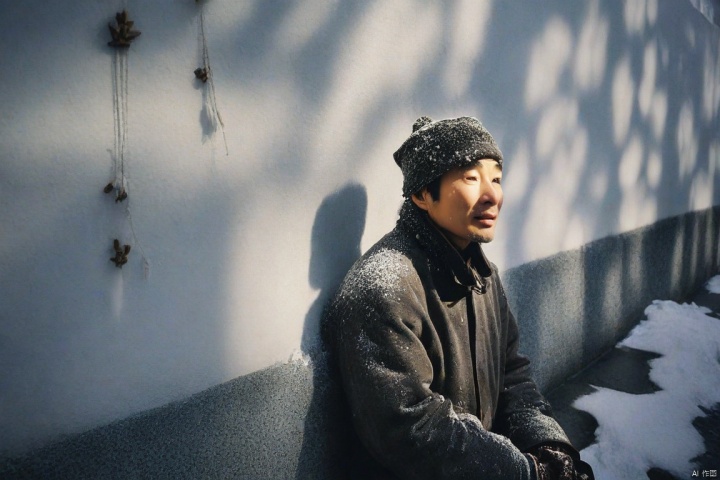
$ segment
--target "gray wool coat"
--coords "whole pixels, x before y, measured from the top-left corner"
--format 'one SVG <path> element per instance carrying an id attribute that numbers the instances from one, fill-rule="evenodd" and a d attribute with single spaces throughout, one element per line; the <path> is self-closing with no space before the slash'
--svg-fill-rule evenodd
<path id="1" fill-rule="evenodd" d="M 568 438 L 551 415 L 550 408 L 531 379 L 528 359 L 518 353 L 518 328 L 507 302 L 496 267 L 487 261 L 479 245 L 473 242 L 463 257 L 431 223 L 425 212 L 406 200 L 396 228 L 363 255 L 350 270 L 326 312 L 325 325 L 332 354 L 338 368 L 358 442 L 350 468 L 356 478 L 459 479 L 532 479 L 536 473 L 531 461 L 522 453 L 541 444 L 560 443 L 572 449 Z"/>

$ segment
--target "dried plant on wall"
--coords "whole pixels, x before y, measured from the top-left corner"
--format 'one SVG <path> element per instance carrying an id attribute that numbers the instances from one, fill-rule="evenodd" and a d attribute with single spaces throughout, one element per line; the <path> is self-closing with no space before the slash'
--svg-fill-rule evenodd
<path id="1" fill-rule="evenodd" d="M 111 38 L 107 45 L 114 48 L 113 65 L 113 100 L 114 122 L 114 144 L 113 149 L 114 179 L 106 185 L 103 190 L 107 195 L 115 191 L 115 203 L 127 201 L 125 205 L 126 216 L 134 242 L 141 250 L 145 276 L 149 274 L 149 264 L 139 243 L 132 220 L 129 206 L 127 182 L 125 175 L 125 160 L 128 125 L 128 53 L 130 44 L 142 33 L 134 29 L 134 22 L 130 20 L 127 11 L 123 10 L 115 15 L 115 26 L 111 22 L 108 26 Z M 115 239 L 113 246 L 115 254 L 111 259 L 119 269 L 127 263 L 130 250 L 130 245 L 121 246 L 119 240 Z"/>
<path id="2" fill-rule="evenodd" d="M 116 25 L 108 24 L 112 40 L 107 44 L 115 48 L 113 66 L 113 93 L 114 127 L 115 136 L 114 141 L 113 157 L 115 168 L 115 179 L 105 187 L 105 193 L 116 192 L 116 202 L 122 202 L 128 197 L 124 171 L 125 157 L 125 149 L 127 137 L 128 61 L 128 50 L 132 41 L 142 33 L 133 29 L 134 23 L 129 20 L 127 10 L 117 13 L 115 17 Z"/>
<path id="3" fill-rule="evenodd" d="M 219 128 L 222 134 L 226 155 L 229 154 L 224 128 L 224 124 L 218 108 L 212 71 L 210 64 L 210 60 L 205 29 L 205 22 L 204 9 L 205 1 L 201 0 L 194 0 L 200 7 L 199 21 L 201 58 L 202 66 L 197 68 L 194 72 L 196 78 L 204 84 L 203 95 L 203 115 L 211 132 L 215 133 Z"/>
<path id="4" fill-rule="evenodd" d="M 128 260 L 128 255 L 131 250 L 131 246 L 127 244 L 121 245 L 119 240 L 115 239 L 113 243 L 113 248 L 115 252 L 114 257 L 111 257 L 110 260 L 115 263 L 116 267 L 121 268 Z"/>
<path id="5" fill-rule="evenodd" d="M 142 33 L 133 29 L 134 23 L 128 19 L 127 11 L 124 11 L 116 13 L 116 26 L 108 24 L 112 39 L 107 45 L 114 47 L 123 48 L 128 48 L 133 40 Z"/>

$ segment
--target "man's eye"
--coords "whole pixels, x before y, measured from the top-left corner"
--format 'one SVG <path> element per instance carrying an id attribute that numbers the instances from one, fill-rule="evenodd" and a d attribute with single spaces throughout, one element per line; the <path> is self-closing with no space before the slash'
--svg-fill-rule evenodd
<path id="1" fill-rule="evenodd" d="M 499 177 L 497 178 L 496 178 L 492 181 L 498 184 L 501 184 L 502 183 L 502 179 Z"/>
<path id="2" fill-rule="evenodd" d="M 466 180 L 471 181 L 477 181 L 477 177 L 475 176 L 466 176 Z"/>

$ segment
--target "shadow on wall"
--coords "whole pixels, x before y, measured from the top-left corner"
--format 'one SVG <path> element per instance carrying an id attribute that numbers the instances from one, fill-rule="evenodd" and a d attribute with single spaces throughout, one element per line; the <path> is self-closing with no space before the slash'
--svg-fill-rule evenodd
<path id="1" fill-rule="evenodd" d="M 717 146 L 717 99 L 707 88 L 717 77 L 706 67 L 717 63 L 717 46 L 703 45 L 688 18 L 676 29 L 682 2 L 545 2 L 540 8 L 514 2 L 483 2 L 491 20 L 480 34 L 470 60 L 458 55 L 469 43 L 457 31 L 457 14 L 469 19 L 458 3 L 414 5 L 422 29 L 401 21 L 404 3 L 353 1 L 323 11 L 320 2 L 256 2 L 238 30 L 217 30 L 211 47 L 227 53 L 227 64 L 218 64 L 218 83 L 229 93 L 239 83 L 247 97 L 262 99 L 246 116 L 227 108 L 236 122 L 230 137 L 254 142 L 235 176 L 216 177 L 200 198 L 173 187 L 166 196 L 149 194 L 156 164 L 136 164 L 137 206 L 149 213 L 135 217 L 158 267 L 149 283 L 127 282 L 125 322 L 112 322 L 100 314 L 110 311 L 107 257 L 112 226 L 95 194 L 82 196 L 85 177 L 78 175 L 72 188 L 39 188 L 61 168 L 80 172 L 82 164 L 56 160 L 77 158 L 78 151 L 60 151 L 33 182 L 27 178 L 30 162 L 17 162 L 17 197 L 7 205 L 34 213 L 53 209 L 54 224 L 22 221 L 21 232 L 49 232 L 17 249 L 0 279 L 10 303 L 10 334 L 0 339 L 11 368 L 23 381 L 3 392 L 15 419 L 32 417 L 33 422 L 14 421 L 15 434 L 62 423 L 61 419 L 94 424 L 177 397 L 222 380 L 227 357 L 239 353 L 218 347 L 227 343 L 227 290 L 232 287 L 218 272 L 227 272 L 227 256 L 236 254 L 235 231 L 252 232 L 251 214 L 267 200 L 256 186 L 261 179 L 272 192 L 286 193 L 289 175 L 299 187 L 317 186 L 315 172 L 359 176 L 389 126 L 411 109 L 408 124 L 420 114 L 478 114 L 496 136 L 509 157 L 508 178 L 527 177 L 515 183 L 516 200 L 507 206 L 513 234 L 505 239 L 508 262 L 564 249 L 563 238 L 597 238 L 646 217 L 692 208 L 714 190 L 706 182 L 708 151 Z M 538 353 L 553 331 L 560 346 L 569 334 L 590 341 L 607 324 L 593 314 L 628 301 L 616 295 L 618 272 L 626 268 L 632 284 L 654 292 L 652 268 L 634 260 L 653 256 L 653 237 L 641 236 L 627 244 L 628 255 L 614 239 L 594 246 L 602 250 L 563 254 L 566 261 L 552 264 L 552 277 L 541 275 L 549 264 L 532 264 L 517 270 L 516 303 L 536 296 L 541 303 L 515 309 Z M 305 317 L 301 348 L 308 353 L 317 347 L 321 309 L 360 250 L 367 206 L 365 187 L 351 184 L 324 199 L 313 222 L 309 283 L 320 292 Z M 308 383 L 312 397 L 308 417 L 277 417 L 266 405 L 275 401 L 286 411 L 298 402 L 297 389 L 280 396 L 289 379 L 273 375 L 273 369 L 238 379 L 238 385 L 254 387 L 226 393 L 231 408 L 241 401 L 264 430 L 239 422 L 237 434 L 243 442 L 245 466 L 271 455 L 294 455 L 296 451 L 266 434 L 303 426 L 303 460 L 326 444 L 316 423 L 325 391 L 318 359 Z M 19 72 L 5 90 L 13 92 L 13 110 L 37 121 L 30 113 L 45 108 L 37 89 L 51 81 L 57 91 L 74 86 L 61 68 L 39 69 L 36 64 L 60 65 L 62 51 L 46 41 L 46 29 L 16 22 L 35 55 L 12 57 L 11 67 L 30 62 L 35 81 Z M 181 12 L 148 2 L 132 9 L 147 25 L 172 30 L 189 22 L 190 3 Z M 132 55 L 139 68 L 166 54 L 159 42 L 144 41 Z M 447 88 L 453 58 L 470 71 L 467 88 Z M 548 197 L 559 209 L 554 216 L 567 220 L 560 229 L 543 228 Z M 94 44 L 104 45 L 105 8 L 95 7 Z M 671 262 L 681 262 L 685 244 L 674 229 Z M 602 271 L 590 270 L 611 251 L 619 256 Z M 249 272 L 237 285 L 254 293 L 255 279 Z M 144 146 L 149 159 L 167 145 L 160 141 Z M 319 119 L 309 135 L 295 135 L 309 119 Z M 91 178 L 101 187 L 107 175 L 105 164 Z M 84 13 L 92 2 L 77 3 L 69 13 Z M 698 71 L 703 64 L 709 79 L 685 74 Z M 555 331 L 534 320 L 557 321 Z M 133 384 L 147 396 L 135 402 Z M 273 316 L 272 306 L 264 306 L 262 320 Z M 586 333 L 576 331 L 579 318 L 585 318 Z M 133 146 L 142 145 L 142 132 L 136 130 Z M 170 37 L 157 29 L 150 38 Z M 249 245 L 254 238 L 245 232 L 241 239 Z M 70 245 L 58 256 L 56 244 Z M 623 295 L 634 296 L 632 289 L 622 287 Z M 295 27 L 309 24 L 307 35 Z M 549 363 L 546 372 L 561 371 Z M 667 35 L 682 30 L 686 37 Z M 40 304 L 24 299 L 45 298 Z M 185 253 L 199 246 L 194 257 Z"/>
<path id="2" fill-rule="evenodd" d="M 687 211 L 703 209 L 720 201 L 720 192 L 714 184 L 718 169 L 712 164 L 718 148 L 717 132 L 720 109 L 717 48 L 703 18 L 687 3 L 650 0 L 646 2 L 546 2 L 541 18 L 534 9 L 501 1 L 494 5 L 494 16 L 505 21 L 492 21 L 486 51 L 473 78 L 474 88 L 483 92 L 483 99 L 491 108 L 491 121 L 502 126 L 497 135 L 508 160 L 505 219 L 514 235 L 508 237 L 504 247 L 506 268 L 552 254 Z M 503 75 L 489 76 L 483 72 L 501 64 Z M 553 214 L 562 221 L 554 221 L 547 216 L 548 199 L 552 199 Z M 507 63 L 506 58 L 524 59 Z"/>
<path id="3" fill-rule="evenodd" d="M 297 479 L 315 478 L 342 479 L 348 432 L 339 384 L 331 380 L 327 362 L 321 351 L 319 340 L 319 320 L 324 306 L 360 253 L 360 243 L 365 225 L 367 195 L 364 186 L 349 184 L 325 198 L 318 209 L 312 231 L 312 253 L 309 274 L 311 285 L 321 291 L 306 317 L 303 348 L 312 358 L 308 365 L 298 361 L 273 366 L 213 387 L 189 398 L 69 438 L 16 458 L 0 458 L 0 478 L 155 478 L 159 476 L 177 478 L 289 478 L 294 471 Z"/>
<path id="4" fill-rule="evenodd" d="M 641 320 L 645 308 L 655 299 L 683 301 L 718 270 L 720 206 L 670 218 L 645 227 L 592 242 L 578 249 L 561 253 L 505 271 L 503 279 L 513 311 L 517 317 L 522 334 L 521 350 L 532 359 L 535 379 L 543 391 L 548 391 L 587 365 L 611 347 Z"/>
<path id="5" fill-rule="evenodd" d="M 641 317 L 644 308 L 655 298 L 682 299 L 717 267 L 717 209 L 703 210 L 718 203 L 717 173 L 719 113 L 717 46 L 711 33 L 699 35 L 704 20 L 683 2 L 546 2 L 540 18 L 534 9 L 508 2 L 494 3 L 494 16 L 513 22 L 492 21 L 484 55 L 473 76 L 473 86 L 482 91 L 495 122 L 503 126 L 496 135 L 508 159 L 506 168 L 508 184 L 504 217 L 512 234 L 502 239 L 507 269 L 503 277 L 523 334 L 523 349 L 534 361 L 538 384 L 547 389 L 588 363 L 623 336 Z M 503 65 L 503 75 L 487 76 L 493 65 Z M 562 221 L 553 223 L 547 207 Z M 527 60 L 504 62 L 508 57 Z"/>
<path id="6" fill-rule="evenodd" d="M 357 184 L 349 184 L 338 191 L 326 197 L 318 208 L 312 230 L 312 251 L 309 278 L 311 285 L 321 291 L 307 314 L 302 342 L 303 351 L 310 355 L 313 381 L 312 394 L 304 424 L 302 444 L 296 479 L 317 478 L 321 471 L 328 478 L 339 478 L 343 465 L 346 452 L 349 422 L 346 418 L 341 388 L 334 376 L 323 347 L 320 332 L 320 322 L 324 308 L 335 292 L 347 272 L 360 255 L 360 244 L 364 230 L 367 205 L 367 195 L 364 187 Z"/>
<path id="7" fill-rule="evenodd" d="M 318 348 L 320 319 L 325 304 L 335 292 L 347 272 L 355 261 L 360 257 L 361 251 L 360 245 L 365 226 L 367 207 L 367 195 L 365 187 L 351 183 L 326 197 L 318 208 L 312 228 L 311 245 L 311 254 L 309 270 L 309 284 L 315 289 L 319 290 L 319 294 L 306 315 L 301 344 L 303 352 L 311 354 Z"/>

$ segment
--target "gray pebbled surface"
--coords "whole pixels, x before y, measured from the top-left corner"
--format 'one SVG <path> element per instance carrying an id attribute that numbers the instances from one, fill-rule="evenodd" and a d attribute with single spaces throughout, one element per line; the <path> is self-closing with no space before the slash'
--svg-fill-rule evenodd
<path id="1" fill-rule="evenodd" d="M 342 463 L 343 431 L 339 428 L 340 402 L 331 383 L 322 380 L 326 375 L 325 368 L 292 363 L 272 367 L 209 389 L 182 402 L 172 404 L 65 439 L 19 458 L 0 460 L 0 478 L 65 479 L 136 479 L 141 478 L 164 479 L 234 478 L 239 479 L 342 478 L 337 469 Z M 313 374 L 321 385 L 314 387 Z"/>

